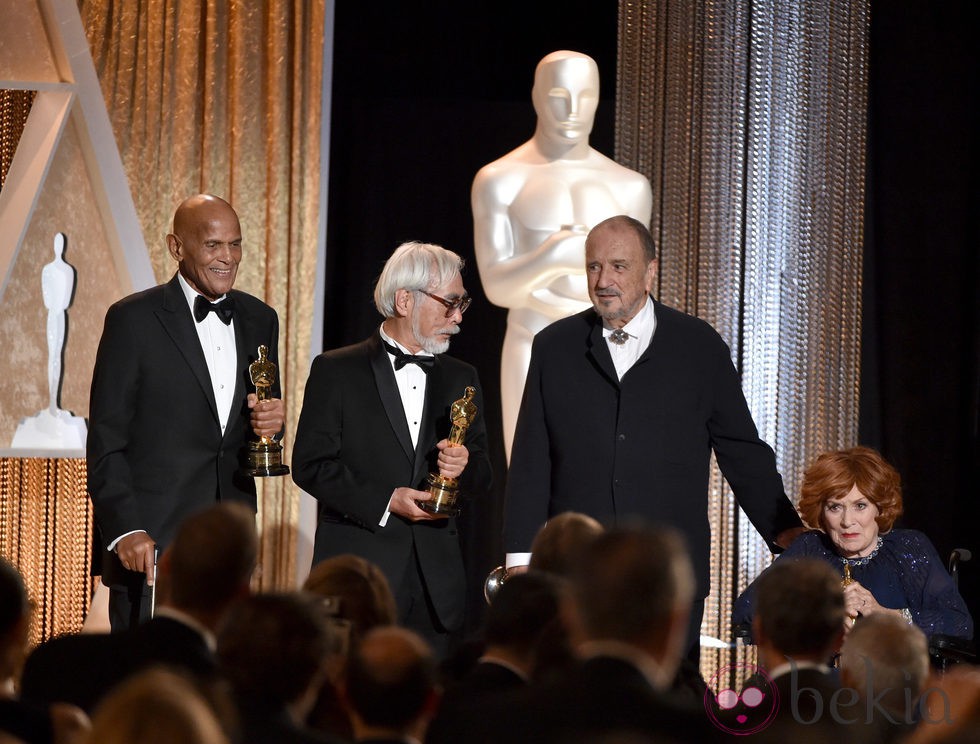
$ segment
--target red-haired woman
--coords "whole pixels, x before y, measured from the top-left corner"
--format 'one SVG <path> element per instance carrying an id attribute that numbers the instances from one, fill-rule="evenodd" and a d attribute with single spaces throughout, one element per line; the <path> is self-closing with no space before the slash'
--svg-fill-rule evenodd
<path id="1" fill-rule="evenodd" d="M 896 614 L 923 630 L 927 636 L 939 633 L 972 639 L 973 620 L 935 548 L 925 535 L 914 530 L 892 528 L 903 508 L 900 475 L 875 449 L 857 447 L 820 455 L 804 474 L 798 509 L 804 521 L 813 531 L 802 534 L 778 559 L 789 560 L 805 556 L 820 558 L 837 567 L 843 577 L 846 569 L 852 581 L 844 588 L 846 611 L 852 622 L 858 617 L 881 613 Z M 751 622 L 754 591 L 752 584 L 736 601 L 732 618 L 735 626 Z"/>

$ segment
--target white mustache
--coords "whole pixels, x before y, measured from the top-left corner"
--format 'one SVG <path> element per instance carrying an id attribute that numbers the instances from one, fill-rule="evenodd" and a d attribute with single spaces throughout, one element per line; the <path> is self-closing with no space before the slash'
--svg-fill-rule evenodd
<path id="1" fill-rule="evenodd" d="M 461 329 L 458 325 L 454 325 L 443 329 L 436 330 L 436 335 L 444 334 L 453 335 L 459 333 Z"/>

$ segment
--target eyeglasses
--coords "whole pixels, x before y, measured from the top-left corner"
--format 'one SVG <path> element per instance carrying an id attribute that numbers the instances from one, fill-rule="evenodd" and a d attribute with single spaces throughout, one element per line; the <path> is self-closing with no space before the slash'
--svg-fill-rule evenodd
<path id="1" fill-rule="evenodd" d="M 446 309 L 445 317 L 448 318 L 457 310 L 463 315 L 472 302 L 472 298 L 466 294 L 453 300 L 449 300 L 431 293 L 424 290 L 419 290 L 420 292 L 442 304 Z"/>

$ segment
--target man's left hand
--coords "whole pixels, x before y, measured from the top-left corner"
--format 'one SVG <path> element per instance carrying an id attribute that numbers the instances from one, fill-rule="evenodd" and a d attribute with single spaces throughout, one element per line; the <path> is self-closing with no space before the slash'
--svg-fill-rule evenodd
<path id="1" fill-rule="evenodd" d="M 462 445 L 451 446 L 447 439 L 444 439 L 436 445 L 439 450 L 437 462 L 439 469 L 441 475 L 448 478 L 458 478 L 462 473 L 468 462 L 468 451 L 466 447 Z"/>
<path id="2" fill-rule="evenodd" d="M 257 436 L 271 438 L 278 434 L 282 430 L 284 423 L 284 405 L 282 399 L 272 398 L 259 401 L 255 393 L 249 393 L 247 399 L 247 405 L 251 409 L 250 422 L 254 432 Z"/>

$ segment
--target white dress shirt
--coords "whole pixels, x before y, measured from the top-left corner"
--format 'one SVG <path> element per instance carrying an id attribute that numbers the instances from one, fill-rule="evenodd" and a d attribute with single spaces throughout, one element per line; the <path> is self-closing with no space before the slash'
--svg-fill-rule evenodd
<path id="1" fill-rule="evenodd" d="M 417 447 L 422 417 L 424 409 L 427 375 L 417 364 L 406 364 L 400 369 L 395 369 L 394 365 L 395 355 L 388 352 L 387 356 L 392 367 L 409 430 L 413 447 Z M 385 333 L 383 323 L 380 329 L 381 339 L 408 355 L 413 353 Z M 389 504 L 379 522 L 379 526 L 385 526 L 389 517 L 390 499 Z M 417 356 L 432 356 L 428 351 L 420 350 Z"/>
<path id="2" fill-rule="evenodd" d="M 234 318 L 229 325 L 224 324 L 216 314 L 211 312 L 200 322 L 195 322 L 195 327 L 206 361 L 213 389 L 222 435 L 225 431 L 233 404 L 237 374 L 237 349 L 234 330 Z M 193 318 L 194 303 L 198 293 L 190 287 L 182 275 L 178 274 L 178 279 Z M 213 303 L 224 299 L 224 295 Z"/>
<path id="3" fill-rule="evenodd" d="M 609 340 L 614 330 L 603 323 L 603 337 L 607 340 L 609 351 L 620 381 L 626 373 L 636 362 L 642 354 L 649 346 L 656 328 L 656 320 L 653 302 L 648 295 L 646 302 L 640 310 L 622 329 L 629 334 L 629 338 L 621 345 Z"/>

